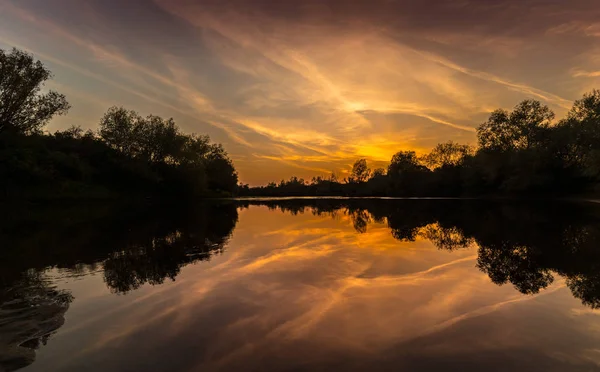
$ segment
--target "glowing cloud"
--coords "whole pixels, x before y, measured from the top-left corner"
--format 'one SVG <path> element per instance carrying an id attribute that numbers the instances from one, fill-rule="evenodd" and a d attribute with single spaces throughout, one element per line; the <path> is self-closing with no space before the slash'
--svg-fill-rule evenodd
<path id="1" fill-rule="evenodd" d="M 474 143 L 475 129 L 495 107 L 510 108 L 526 97 L 541 100 L 562 115 L 583 92 L 595 86 L 600 80 L 598 11 L 592 0 L 577 0 L 567 3 L 539 0 L 533 4 L 511 0 L 449 2 L 438 0 L 419 2 L 316 0 L 295 1 L 251 0 L 145 0 L 124 4 L 115 0 L 67 0 L 51 4 L 42 0 L 22 2 L 0 0 L 0 48 L 15 46 L 29 50 L 50 65 L 73 106 L 71 114 L 52 123 L 50 130 L 77 124 L 93 128 L 108 105 L 119 104 L 141 112 L 173 117 L 186 131 L 204 133 L 223 143 L 232 157 L 244 183 L 260 184 L 294 175 L 307 179 L 332 172 L 343 173 L 356 158 L 364 157 L 379 167 L 397 151 L 410 149 L 422 152 L 446 140 Z"/>

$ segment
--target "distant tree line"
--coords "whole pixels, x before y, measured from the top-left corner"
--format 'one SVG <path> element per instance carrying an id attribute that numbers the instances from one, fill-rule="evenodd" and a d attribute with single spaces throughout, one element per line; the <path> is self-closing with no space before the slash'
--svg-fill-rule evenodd
<path id="1" fill-rule="evenodd" d="M 330 177 L 316 177 L 309 181 L 293 177 L 289 180 L 253 188 L 242 186 L 239 193 L 250 196 L 333 195 L 356 196 L 438 196 L 443 197 L 507 195 L 515 196 L 550 195 L 555 196 L 597 192 L 600 184 L 600 90 L 594 90 L 575 103 L 564 119 L 554 123 L 555 116 L 550 108 L 535 100 L 524 100 L 511 111 L 500 109 L 492 112 L 488 120 L 477 128 L 478 147 L 450 142 L 438 144 L 430 153 L 420 156 L 413 151 L 400 151 L 393 156 L 387 170 L 381 169 L 370 170 L 365 159 L 356 160 L 349 177 L 340 181 L 334 174 Z"/>
<path id="2" fill-rule="evenodd" d="M 182 197 L 228 196 L 237 190 L 238 176 L 232 162 L 221 145 L 211 143 L 209 137 L 183 133 L 172 120 L 153 115 L 142 117 L 138 113 L 119 107 L 111 107 L 101 119 L 98 130 L 85 132 L 78 126 L 52 134 L 44 133 L 43 129 L 52 117 L 66 114 L 70 107 L 64 95 L 51 90 L 44 93 L 44 83 L 53 76 L 51 72 L 31 55 L 16 49 L 9 52 L 0 49 L 0 198 L 77 198 L 152 197 L 159 196 Z"/>

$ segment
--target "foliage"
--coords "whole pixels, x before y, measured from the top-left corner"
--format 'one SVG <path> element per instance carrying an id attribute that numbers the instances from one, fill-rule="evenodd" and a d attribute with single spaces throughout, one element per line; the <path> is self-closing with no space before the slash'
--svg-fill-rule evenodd
<path id="1" fill-rule="evenodd" d="M 350 177 L 349 178 L 349 182 L 358 183 L 366 182 L 370 177 L 371 171 L 367 165 L 366 159 L 358 159 L 353 165 Z"/>
<path id="2" fill-rule="evenodd" d="M 384 168 L 377 168 L 374 170 L 373 171 L 371 175 L 371 178 L 384 177 L 386 174 L 386 172 Z"/>
<path id="3" fill-rule="evenodd" d="M 566 166 L 575 168 L 581 171 L 582 175 L 591 178 L 596 182 L 600 176 L 600 90 L 595 90 L 588 94 L 585 94 L 583 98 L 575 102 L 566 119 L 562 120 L 558 125 L 556 139 L 559 155 Z"/>
<path id="4" fill-rule="evenodd" d="M 438 144 L 430 153 L 420 156 L 414 151 L 401 150 L 394 154 L 386 171 L 381 168 L 371 171 L 365 158 L 356 160 L 348 177 L 341 182 L 334 173 L 328 178 L 315 177 L 309 182 L 296 177 L 261 187 L 238 186 L 238 177 L 232 161 L 221 145 L 211 143 L 208 136 L 182 133 L 173 120 L 151 115 L 144 117 L 136 112 L 120 107 L 111 107 L 101 119 L 98 131 L 84 131 L 76 127 L 51 135 L 42 133 L 43 127 L 52 117 L 66 113 L 70 106 L 64 96 L 54 91 L 42 93 L 44 83 L 53 76 L 44 65 L 25 52 L 14 49 L 10 52 L 0 50 L 0 192 L 3 197 L 63 198 L 96 197 L 195 197 L 233 195 L 265 196 L 294 195 L 401 196 L 480 196 L 484 195 L 555 196 L 597 192 L 600 188 L 600 91 L 595 90 L 576 101 L 566 117 L 554 125 L 554 114 L 549 107 L 536 100 L 524 100 L 511 111 L 497 109 L 477 130 L 478 148 L 452 142 Z"/>
<path id="5" fill-rule="evenodd" d="M 434 169 L 444 167 L 458 166 L 463 165 L 467 158 L 474 154 L 474 149 L 470 146 L 456 143 L 452 141 L 439 144 L 434 147 L 430 153 L 423 157 L 423 161 L 430 169 Z"/>
<path id="6" fill-rule="evenodd" d="M 497 109 L 477 130 L 479 148 L 450 141 L 439 144 L 427 154 L 419 157 L 415 151 L 398 151 L 392 158 L 386 172 L 380 168 L 370 173 L 366 159 L 356 161 L 346 183 L 316 177 L 311 184 L 294 185 L 287 183 L 262 187 L 239 189 L 240 194 L 264 196 L 306 195 L 385 196 L 441 196 L 445 197 L 476 196 L 556 196 L 598 192 L 600 186 L 600 91 L 594 90 L 575 103 L 565 119 L 553 124 L 554 114 L 548 107 L 535 100 L 524 100 L 511 111 Z"/>
<path id="7" fill-rule="evenodd" d="M 33 56 L 14 48 L 10 53 L 0 49 L 0 133 L 9 130 L 25 133 L 39 132 L 49 121 L 53 116 L 66 114 L 70 107 L 64 95 L 58 93 L 52 90 L 44 94 L 41 93 L 44 83 L 53 76 L 51 72 L 39 61 L 34 60 Z"/>
<path id="8" fill-rule="evenodd" d="M 514 108 L 512 112 L 500 109 L 493 112 L 488 120 L 479 127 L 477 131 L 480 148 L 484 150 L 493 150 L 502 151 L 528 149 L 532 147 L 538 146 L 543 143 L 544 133 L 549 127 L 555 115 L 548 106 L 542 105 L 539 101 L 531 100 L 524 100 Z"/>
<path id="9" fill-rule="evenodd" d="M 102 118 L 97 132 L 89 131 L 85 132 L 78 126 L 53 134 L 44 134 L 41 129 L 53 116 L 65 114 L 69 106 L 64 96 L 55 92 L 40 94 L 43 83 L 51 77 L 50 71 L 39 61 L 35 61 L 33 56 L 14 49 L 10 54 L 0 50 L 0 195 L 6 198 L 18 197 L 29 198 L 57 198 L 174 197 L 178 198 L 231 195 L 236 191 L 238 177 L 232 162 L 220 144 L 212 144 L 209 137 L 182 133 L 173 120 L 153 115 L 143 117 L 136 112 L 120 107 L 111 107 Z"/>

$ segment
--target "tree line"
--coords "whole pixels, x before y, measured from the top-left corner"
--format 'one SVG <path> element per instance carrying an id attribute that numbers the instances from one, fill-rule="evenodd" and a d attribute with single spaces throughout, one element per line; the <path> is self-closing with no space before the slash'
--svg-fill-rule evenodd
<path id="1" fill-rule="evenodd" d="M 315 177 L 309 181 L 296 177 L 259 187 L 242 186 L 240 190 L 241 195 L 256 196 L 318 195 L 369 196 L 399 196 L 406 197 L 429 196 L 451 197 L 470 196 L 530 196 L 535 195 L 556 196 L 598 192 L 600 177 L 600 90 L 594 90 L 575 102 L 565 118 L 555 122 L 555 115 L 549 107 L 536 100 L 524 100 L 511 111 L 499 109 L 491 113 L 487 121 L 477 128 L 477 146 L 456 143 L 451 141 L 439 144 L 427 154 L 419 156 L 415 151 L 400 151 L 394 154 L 387 168 L 369 169 L 366 158 L 355 161 L 349 176 L 340 181 L 334 173 L 329 177 Z"/>
<path id="2" fill-rule="evenodd" d="M 32 198 L 78 198 L 153 197 L 158 196 L 185 197 L 230 196 L 237 190 L 238 176 L 231 160 L 222 145 L 211 143 L 209 136 L 183 133 L 173 120 L 151 115 L 144 117 L 134 111 L 119 107 L 111 107 L 101 119 L 98 129 L 85 131 L 76 127 L 50 134 L 43 131 L 48 122 L 55 116 L 67 114 L 70 106 L 64 95 L 51 90 L 46 92 L 43 85 L 52 77 L 51 72 L 31 55 L 16 49 L 5 51 L 0 49 L 0 195 L 5 198 L 21 197 Z"/>
<path id="3" fill-rule="evenodd" d="M 53 117 L 66 114 L 70 106 L 64 95 L 52 90 L 44 90 L 44 85 L 52 76 L 51 72 L 31 55 L 16 49 L 5 51 L 0 49 L 0 197 L 66 198 L 149 197 L 157 196 L 194 197 L 241 195 L 252 196 L 334 195 L 339 196 L 437 196 L 441 197 L 523 195 L 561 196 L 597 192 L 600 182 L 600 90 L 595 90 L 576 101 L 566 117 L 555 122 L 555 115 L 549 107 L 536 100 L 524 100 L 511 111 L 497 109 L 477 130 L 477 146 L 449 142 L 438 144 L 429 154 L 419 155 L 413 151 L 400 151 L 394 154 L 387 168 L 370 169 L 366 159 L 356 160 L 349 176 L 341 180 L 333 174 L 328 177 L 315 177 L 309 181 L 296 177 L 254 188 L 238 184 L 238 176 L 231 160 L 221 145 L 211 143 L 208 136 L 183 133 L 173 120 L 154 115 L 144 116 L 121 107 L 111 107 L 101 119 L 98 130 L 85 132 L 78 126 L 51 134 L 42 131 Z"/>

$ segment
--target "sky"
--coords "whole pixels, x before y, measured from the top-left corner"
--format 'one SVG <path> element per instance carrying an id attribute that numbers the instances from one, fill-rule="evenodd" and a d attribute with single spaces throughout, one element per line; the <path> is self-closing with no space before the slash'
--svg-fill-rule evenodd
<path id="1" fill-rule="evenodd" d="M 600 8 L 596 0 L 416 0 L 0 0 L 0 49 L 15 47 L 31 52 L 54 72 L 54 79 L 46 85 L 66 95 L 72 107 L 68 115 L 54 119 L 48 127 L 51 132 L 74 125 L 94 129 L 105 111 L 115 104 L 147 114 L 173 117 L 183 131 L 209 135 L 214 141 L 222 143 L 233 160 L 242 182 L 257 185 L 296 176 L 306 178 L 334 173 L 344 178 L 355 160 L 365 157 L 372 168 L 386 165 L 397 150 L 413 150 L 422 154 L 441 142 L 477 143 L 475 130 L 496 107 L 510 109 L 523 99 L 538 99 L 552 108 L 560 118 L 568 111 L 573 101 L 600 85 Z"/>

